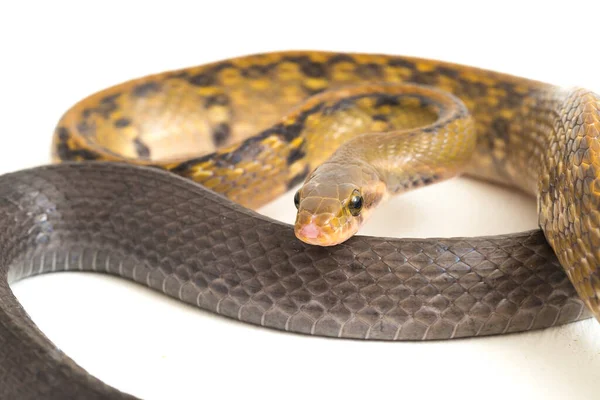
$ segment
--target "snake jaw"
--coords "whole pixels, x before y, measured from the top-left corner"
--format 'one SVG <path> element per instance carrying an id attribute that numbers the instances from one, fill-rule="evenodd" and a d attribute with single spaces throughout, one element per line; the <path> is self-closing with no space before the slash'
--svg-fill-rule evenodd
<path id="1" fill-rule="evenodd" d="M 298 238 L 307 244 L 320 245 L 322 246 L 331 243 L 330 237 L 331 237 L 328 227 L 326 226 L 321 226 L 315 221 L 316 217 L 312 216 L 308 223 L 296 224 L 295 229 L 295 233 Z"/>
<path id="2" fill-rule="evenodd" d="M 307 219 L 298 218 L 294 229 L 296 237 L 307 244 L 322 246 L 333 246 L 342 243 L 354 235 L 358 230 L 359 224 L 355 221 L 351 221 L 345 225 L 341 225 L 333 218 L 325 223 L 319 222 L 319 216 L 311 216 Z"/>
<path id="3" fill-rule="evenodd" d="M 301 227 L 299 231 L 300 235 L 308 239 L 316 239 L 323 235 L 323 231 L 312 221 L 310 223 Z"/>
<path id="4" fill-rule="evenodd" d="M 332 206 L 333 201 L 327 202 L 323 201 L 319 203 L 322 207 L 318 210 L 311 207 L 306 207 L 301 203 L 297 216 L 294 229 L 296 237 L 307 244 L 322 246 L 333 246 L 341 243 L 347 240 L 357 232 L 362 222 L 362 216 L 352 216 L 342 204 L 338 200 L 336 208 Z M 311 205 L 311 199 L 305 203 Z M 324 203 L 330 204 L 324 207 Z"/>

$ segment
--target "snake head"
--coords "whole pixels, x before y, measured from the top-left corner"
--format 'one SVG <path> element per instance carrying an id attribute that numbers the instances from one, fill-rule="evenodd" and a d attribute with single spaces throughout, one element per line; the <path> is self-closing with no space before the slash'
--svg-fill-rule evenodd
<path id="1" fill-rule="evenodd" d="M 295 194 L 294 201 L 298 210 L 295 225 L 295 236 L 305 243 L 322 246 L 332 246 L 344 242 L 356 233 L 374 209 L 386 195 L 385 185 L 373 171 L 365 170 L 363 166 L 351 165 L 340 169 L 339 165 L 330 165 L 326 163 L 315 170 L 307 179 L 304 184 Z"/>

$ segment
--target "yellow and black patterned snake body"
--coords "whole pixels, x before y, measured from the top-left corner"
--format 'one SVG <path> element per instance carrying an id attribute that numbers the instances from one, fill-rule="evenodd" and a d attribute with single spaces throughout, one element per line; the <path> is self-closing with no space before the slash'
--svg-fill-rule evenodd
<path id="1" fill-rule="evenodd" d="M 123 276 L 210 311 L 262 326 L 316 335 L 369 339 L 418 340 L 476 336 L 537 329 L 600 315 L 598 269 L 600 262 L 599 96 L 582 89 L 563 89 L 540 82 L 443 62 L 385 55 L 314 52 L 284 52 L 248 56 L 141 78 L 105 90 L 79 102 L 62 117 L 54 134 L 53 157 L 64 164 L 3 176 L 0 212 L 21 223 L 8 232 L 23 232 L 21 241 L 8 240 L 10 250 L 1 269 L 10 281 L 43 272 L 74 269 L 101 271 Z M 423 239 L 409 240 L 352 236 L 371 211 L 387 196 L 461 174 L 514 186 L 537 196 L 541 230 L 483 238 Z M 31 374 L 0 388 L 0 394 L 35 398 L 39 393 L 86 398 L 123 395 L 93 379 L 63 355 L 52 353 L 49 343 L 23 314 L 6 285 L 0 296 L 17 305 L 0 317 L 0 337 L 9 337 L 3 358 L 22 358 L 42 371 L 46 381 L 33 385 Z M 295 229 L 249 211 L 304 182 L 296 198 L 299 210 Z M 149 167 L 123 166 L 114 161 Z"/>
<path id="2" fill-rule="evenodd" d="M 598 97 L 582 89 L 565 90 L 546 84 L 492 72 L 435 61 L 380 55 L 309 52 L 287 52 L 248 56 L 199 67 L 156 75 L 117 86 L 95 95 L 78 104 L 65 115 L 58 127 L 54 149 L 58 160 L 113 160 L 159 166 L 193 180 L 247 207 L 260 206 L 302 182 L 311 170 L 328 158 L 341 143 L 361 134 L 424 126 L 436 119 L 440 108 L 417 90 L 412 94 L 394 94 L 382 84 L 414 83 L 436 87 L 459 97 L 472 114 L 478 138 L 476 151 L 466 169 L 467 174 L 517 187 L 539 196 L 540 226 L 583 297 L 592 309 L 597 309 L 600 286 L 594 271 L 600 262 L 600 227 L 596 218 L 600 181 L 596 181 L 598 118 Z M 320 92 L 370 83 L 372 87 L 348 89 L 340 95 L 314 99 L 301 107 L 302 102 Z M 435 154 L 443 145 L 432 140 L 427 151 Z M 462 135 L 461 126 L 453 126 L 450 135 Z M 469 147 L 468 141 L 460 136 L 456 146 Z M 415 185 L 421 185 L 420 175 L 414 174 Z M 431 177 L 424 177 L 426 183 L 436 180 Z M 198 152 L 209 154 L 193 158 Z"/>

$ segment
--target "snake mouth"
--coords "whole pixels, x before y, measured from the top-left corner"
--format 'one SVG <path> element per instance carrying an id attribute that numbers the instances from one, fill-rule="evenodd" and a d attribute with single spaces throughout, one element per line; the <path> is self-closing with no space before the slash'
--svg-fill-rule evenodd
<path id="1" fill-rule="evenodd" d="M 305 225 L 295 228 L 295 233 L 297 238 L 304 242 L 308 244 L 322 246 L 331 246 L 339 243 L 335 240 L 320 227 L 314 223 L 310 223 Z"/>
<path id="2" fill-rule="evenodd" d="M 324 234 L 322 229 L 313 222 L 310 223 L 303 226 L 299 229 L 299 234 L 303 237 L 307 239 L 317 239 L 323 236 Z"/>
<path id="3" fill-rule="evenodd" d="M 308 244 L 315 245 L 326 245 L 330 242 L 329 235 L 322 228 L 312 221 L 308 223 L 301 225 L 297 224 L 294 229 L 296 237 L 302 241 Z"/>
<path id="4" fill-rule="evenodd" d="M 337 245 L 343 241 L 333 240 L 327 235 L 320 233 L 316 236 L 313 237 L 305 235 L 305 233 L 301 230 L 296 232 L 296 237 L 303 242 L 312 245 L 320 246 L 324 247 Z"/>
<path id="5" fill-rule="evenodd" d="M 335 227 L 333 221 L 329 220 L 325 222 L 319 222 L 315 216 L 311 216 L 308 221 L 296 222 L 294 229 L 295 234 L 298 239 L 308 244 L 322 246 L 333 246 L 341 243 L 348 239 L 348 236 L 342 233 L 340 227 Z"/>

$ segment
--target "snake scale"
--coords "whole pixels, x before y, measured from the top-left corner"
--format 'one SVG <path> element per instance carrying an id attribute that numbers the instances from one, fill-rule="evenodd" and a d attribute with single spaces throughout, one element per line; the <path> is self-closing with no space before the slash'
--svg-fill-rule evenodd
<path id="1" fill-rule="evenodd" d="M 0 300 L 0 398 L 43 399 L 132 398 L 89 375 L 51 343 L 35 326 L 13 295 L 8 284 L 32 275 L 65 270 L 95 271 L 121 276 L 206 310 L 249 323 L 304 334 L 373 340 L 426 340 L 491 335 L 545 328 L 600 315 L 599 298 L 600 232 L 599 97 L 580 88 L 569 89 L 489 71 L 437 61 L 387 55 L 301 51 L 251 55 L 132 80 L 87 97 L 63 115 L 54 133 L 53 157 L 58 163 L 0 176 Z M 537 197 L 540 229 L 508 235 L 465 238 L 406 239 L 354 236 L 334 246 L 317 246 L 304 242 L 333 234 L 303 214 L 309 208 L 324 207 L 330 214 L 351 222 L 351 237 L 363 216 L 386 196 L 454 176 L 459 173 L 515 187 Z M 299 210 L 296 228 L 251 211 L 304 182 L 297 198 Z M 344 181 L 348 177 L 366 182 L 381 179 L 377 185 L 353 186 Z M 334 191 L 318 180 L 327 175 L 340 181 Z M 326 217 L 328 226 L 347 224 Z M 327 168 L 341 163 L 335 173 Z"/>

